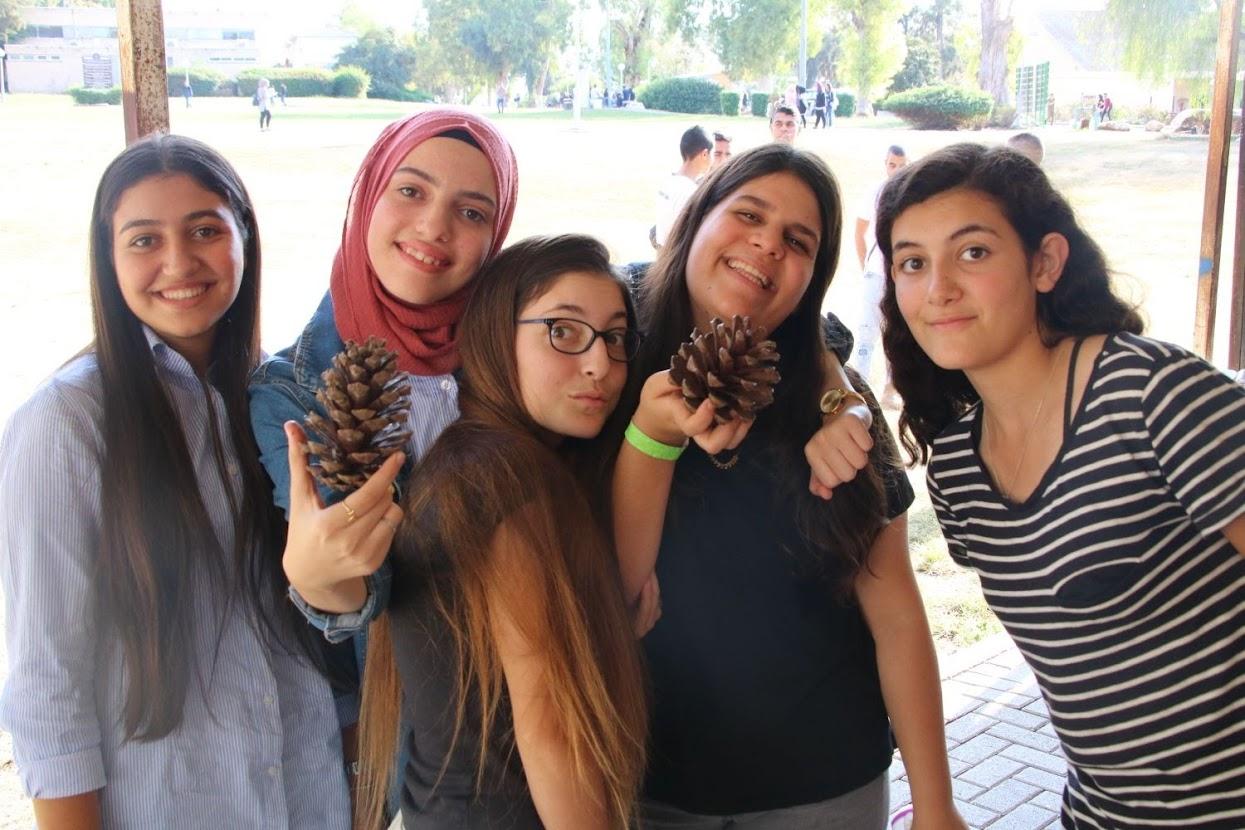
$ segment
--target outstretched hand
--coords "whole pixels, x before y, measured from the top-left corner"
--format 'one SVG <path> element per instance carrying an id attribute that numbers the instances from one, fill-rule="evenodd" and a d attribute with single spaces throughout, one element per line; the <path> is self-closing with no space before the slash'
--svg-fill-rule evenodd
<path id="1" fill-rule="evenodd" d="M 805 455 L 810 467 L 809 490 L 816 496 L 825 500 L 830 499 L 834 488 L 853 479 L 857 472 L 869 464 L 869 453 L 874 444 L 870 431 L 873 419 L 870 410 L 862 403 L 845 408 L 835 416 L 828 418 L 805 446 Z"/>
<path id="2" fill-rule="evenodd" d="M 289 528 L 282 563 L 289 582 L 309 604 L 323 611 L 343 613 L 359 610 L 367 597 L 362 578 L 376 571 L 384 560 L 403 516 L 403 510 L 392 500 L 392 485 L 404 462 L 404 453 L 396 452 L 358 489 L 336 504 L 326 507 L 317 490 L 306 457 L 306 437 L 298 423 L 290 421 L 283 426 L 287 437 L 290 474 Z"/>
<path id="3" fill-rule="evenodd" d="M 669 382 L 669 371 L 662 371 L 654 374 L 646 381 L 642 389 L 639 405 L 633 419 L 637 427 L 647 435 L 663 443 L 677 445 L 690 438 L 709 454 L 715 454 L 738 447 L 747 434 L 752 422 L 739 418 L 733 418 L 722 424 L 715 423 L 713 404 L 705 399 L 695 411 L 688 410 L 679 387 Z"/>

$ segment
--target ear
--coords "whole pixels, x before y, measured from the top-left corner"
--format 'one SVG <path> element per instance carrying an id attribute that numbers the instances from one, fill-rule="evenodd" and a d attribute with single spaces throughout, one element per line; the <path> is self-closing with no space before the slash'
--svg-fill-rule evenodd
<path id="1" fill-rule="evenodd" d="M 1032 259 L 1032 277 L 1036 290 L 1040 293 L 1047 293 L 1053 290 L 1062 276 L 1069 254 L 1069 243 L 1064 235 L 1053 232 L 1046 235 L 1042 240 Z"/>

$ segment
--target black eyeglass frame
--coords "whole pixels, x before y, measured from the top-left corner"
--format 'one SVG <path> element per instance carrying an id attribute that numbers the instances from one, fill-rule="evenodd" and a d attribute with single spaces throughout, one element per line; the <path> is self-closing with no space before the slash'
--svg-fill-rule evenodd
<path id="1" fill-rule="evenodd" d="M 590 350 L 598 339 L 610 334 L 622 333 L 624 352 L 627 356 L 621 360 L 610 354 L 609 343 L 605 340 L 607 357 L 614 362 L 629 363 L 636 357 L 644 336 L 640 331 L 622 327 L 603 330 L 597 330 L 591 324 L 577 318 L 565 317 L 515 319 L 516 324 L 543 324 L 547 326 L 550 345 L 557 352 L 570 355 L 583 354 Z M 559 346 L 554 340 L 552 332 L 553 326 L 561 322 L 574 323 L 585 327 L 594 334 L 582 349 L 571 351 Z M 634 344 L 628 349 L 628 343 Z"/>

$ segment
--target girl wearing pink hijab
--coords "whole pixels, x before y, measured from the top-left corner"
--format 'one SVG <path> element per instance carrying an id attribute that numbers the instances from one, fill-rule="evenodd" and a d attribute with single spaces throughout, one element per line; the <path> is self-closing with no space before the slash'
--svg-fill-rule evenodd
<path id="1" fill-rule="evenodd" d="M 402 479 L 404 460 L 419 458 L 446 426 L 457 418 L 458 325 L 477 272 L 504 244 L 517 196 L 517 167 L 512 148 L 488 121 L 466 112 L 432 109 L 386 126 L 364 159 L 354 181 L 327 294 L 297 341 L 258 367 L 250 383 L 252 425 L 264 466 L 274 484 L 273 500 L 286 512 L 289 528 L 283 562 L 294 602 L 331 642 L 342 642 L 358 632 L 387 601 L 387 569 L 380 569 L 402 515 L 392 484 Z M 325 414 L 314 397 L 322 373 L 347 340 L 364 341 L 370 336 L 384 337 L 411 381 L 411 441 L 405 453 L 396 453 L 363 487 L 347 496 L 312 486 L 301 450 L 305 438 L 298 425 L 309 411 Z M 339 696 L 339 717 L 345 727 L 354 724 L 358 701 L 352 693 Z M 354 662 L 348 649 L 339 659 L 352 675 Z"/>

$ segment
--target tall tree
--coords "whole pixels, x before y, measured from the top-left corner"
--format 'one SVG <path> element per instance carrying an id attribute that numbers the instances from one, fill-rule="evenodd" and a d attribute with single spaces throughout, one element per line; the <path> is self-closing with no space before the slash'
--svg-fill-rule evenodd
<path id="1" fill-rule="evenodd" d="M 714 50 L 730 77 L 741 79 L 758 79 L 791 66 L 797 56 L 801 9 L 800 0 L 712 0 L 708 28 Z"/>
<path id="2" fill-rule="evenodd" d="M 0 0 L 0 42 L 7 43 L 10 35 L 20 31 L 24 24 L 18 8 L 18 0 Z"/>
<path id="3" fill-rule="evenodd" d="M 467 79 L 492 84 L 504 84 L 513 73 L 530 71 L 532 67 L 541 65 L 565 46 L 569 38 L 572 9 L 566 0 L 425 0 L 428 17 L 428 38 L 452 45 L 440 50 L 442 58 L 459 64 L 458 71 L 466 73 Z M 469 60 L 459 62 L 450 54 L 456 50 Z"/>
<path id="4" fill-rule="evenodd" d="M 418 60 L 415 46 L 409 37 L 397 35 L 392 28 L 368 30 L 351 45 L 342 50 L 337 59 L 337 66 L 348 65 L 359 66 L 367 71 L 372 79 L 371 90 L 379 97 L 394 97 L 413 79 Z"/>
<path id="5" fill-rule="evenodd" d="M 624 67 L 620 84 L 634 85 L 647 76 L 652 59 L 652 48 L 654 40 L 664 28 L 662 11 L 657 0 L 603 0 L 604 11 L 610 28 L 612 54 L 606 58 L 614 65 L 621 63 Z"/>
<path id="6" fill-rule="evenodd" d="M 874 91 L 891 78 L 903 63 L 905 50 L 902 32 L 897 23 L 903 5 L 902 0 L 833 0 L 832 4 L 840 21 L 843 58 L 840 76 L 843 82 L 856 90 L 858 111 L 868 111 Z"/>
<path id="7" fill-rule="evenodd" d="M 1199 73 L 1212 70 L 1215 66 L 1218 29 L 1218 3 L 1214 0 L 1107 0 L 1107 17 L 1113 32 L 1122 41 L 1124 66 L 1142 77 L 1158 81 L 1167 80 L 1175 73 Z"/>
<path id="8" fill-rule="evenodd" d="M 981 18 L 981 46 L 978 82 L 981 89 L 991 94 L 997 105 L 1007 105 L 1011 99 L 1008 83 L 1008 45 L 1013 29 L 1012 6 L 1014 0 L 980 0 Z"/>

